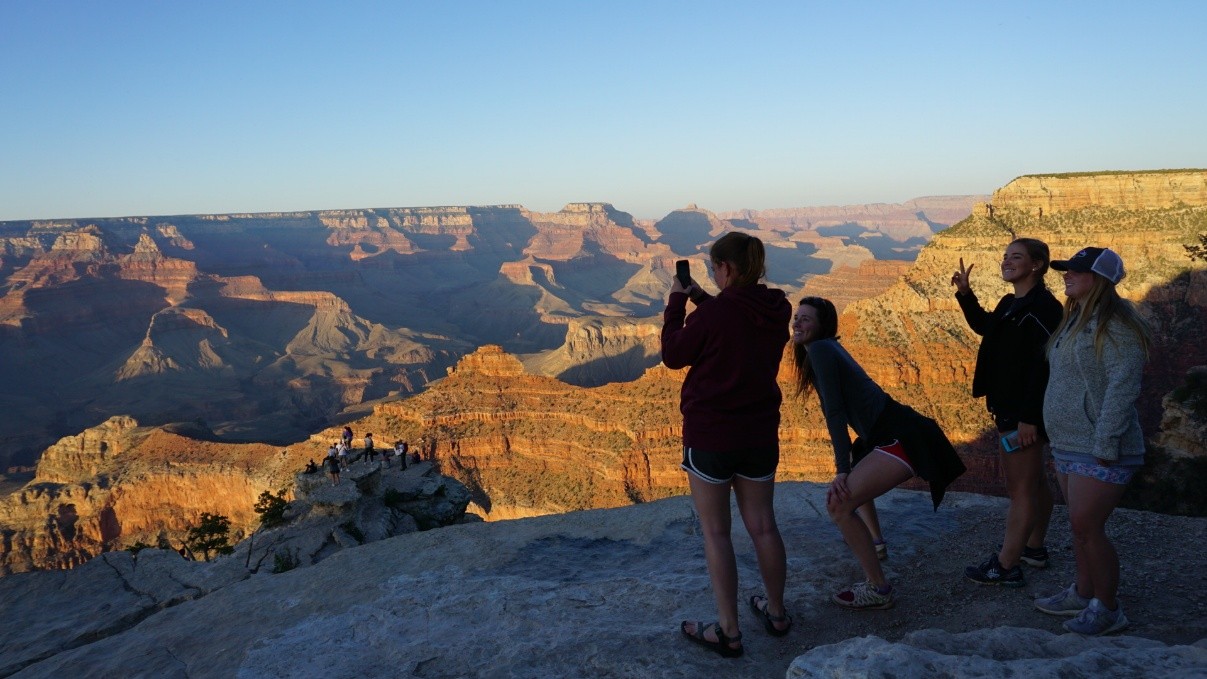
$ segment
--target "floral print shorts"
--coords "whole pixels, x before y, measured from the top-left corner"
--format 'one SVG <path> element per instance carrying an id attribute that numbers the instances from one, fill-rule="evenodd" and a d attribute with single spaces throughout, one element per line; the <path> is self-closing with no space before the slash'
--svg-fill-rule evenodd
<path id="1" fill-rule="evenodd" d="M 1117 464 L 1108 466 L 1095 463 L 1064 461 L 1056 458 L 1055 465 L 1058 472 L 1064 474 L 1072 474 L 1096 479 L 1103 482 L 1120 485 L 1127 485 L 1131 480 L 1140 467 L 1133 466 L 1122 466 Z"/>

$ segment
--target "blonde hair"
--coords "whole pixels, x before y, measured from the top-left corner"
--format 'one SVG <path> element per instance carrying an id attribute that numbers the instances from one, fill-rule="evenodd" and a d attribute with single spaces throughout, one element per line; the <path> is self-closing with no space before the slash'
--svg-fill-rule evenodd
<path id="1" fill-rule="evenodd" d="M 1108 335 L 1107 327 L 1110 322 L 1118 320 L 1137 334 L 1147 357 L 1152 341 L 1152 332 L 1149 323 L 1141 316 L 1133 303 L 1119 295 L 1114 284 L 1101 275 L 1093 274 L 1093 284 L 1088 294 L 1082 300 L 1070 298 L 1065 302 L 1061 328 L 1065 328 L 1072 324 L 1067 333 L 1063 332 L 1054 333 L 1049 339 L 1048 348 L 1049 354 L 1055 349 L 1061 337 L 1067 334 L 1071 337 L 1082 331 L 1094 317 L 1097 321 L 1094 342 L 1097 358 L 1102 359 L 1103 346 Z"/>

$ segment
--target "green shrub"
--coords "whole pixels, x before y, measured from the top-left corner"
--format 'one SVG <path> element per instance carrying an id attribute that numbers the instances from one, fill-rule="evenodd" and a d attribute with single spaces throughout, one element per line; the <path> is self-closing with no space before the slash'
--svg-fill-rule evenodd
<path id="1" fill-rule="evenodd" d="M 1207 261 L 1207 234 L 1199 234 L 1199 245 L 1182 245 L 1186 250 L 1189 257 L 1192 261 L 1198 260 Z"/>
<path id="2" fill-rule="evenodd" d="M 280 490 L 275 496 L 266 490 L 261 493 L 254 507 L 254 511 L 260 515 L 261 527 L 270 528 L 285 523 L 284 514 L 289 505 L 285 498 L 285 490 Z"/>
<path id="3" fill-rule="evenodd" d="M 297 555 L 287 551 L 279 551 L 274 554 L 274 565 L 272 569 L 272 573 L 277 574 L 285 572 L 294 569 L 300 564 L 300 560 Z"/>
<path id="4" fill-rule="evenodd" d="M 136 541 L 135 543 L 125 548 L 125 551 L 130 551 L 133 555 L 137 555 L 141 550 L 146 549 L 153 548 L 153 546 L 144 542 L 140 541 Z"/>
<path id="5" fill-rule="evenodd" d="M 204 560 L 209 561 L 211 557 L 211 552 L 218 554 L 229 554 L 233 552 L 233 547 L 229 544 L 230 520 L 225 516 L 204 512 L 200 515 L 198 525 L 191 527 L 188 532 L 185 542 L 186 547 L 192 552 L 201 552 Z"/>

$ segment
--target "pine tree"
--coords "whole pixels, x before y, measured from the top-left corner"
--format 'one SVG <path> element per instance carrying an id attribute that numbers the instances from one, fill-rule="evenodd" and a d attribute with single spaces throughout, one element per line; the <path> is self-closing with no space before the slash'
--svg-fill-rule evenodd
<path id="1" fill-rule="evenodd" d="M 198 525 L 190 528 L 185 543 L 189 551 L 200 552 L 203 556 L 204 560 L 209 561 L 211 552 L 218 554 L 229 554 L 233 552 L 233 548 L 229 543 L 230 520 L 225 516 L 203 512 L 200 516 Z"/>

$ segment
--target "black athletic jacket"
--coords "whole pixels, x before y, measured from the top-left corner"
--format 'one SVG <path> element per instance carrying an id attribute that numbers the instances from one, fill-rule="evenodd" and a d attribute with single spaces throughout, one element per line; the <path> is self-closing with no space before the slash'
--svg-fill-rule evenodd
<path id="1" fill-rule="evenodd" d="M 964 295 L 957 293 L 956 298 L 971 329 L 983 337 L 978 353 L 972 388 L 973 397 L 985 396 L 987 409 L 1000 420 L 1016 420 L 1043 427 L 1043 403 L 1049 372 L 1045 349 L 1049 337 L 1058 327 L 1063 314 L 1062 306 L 1044 285 L 1037 285 L 1024 296 L 1016 299 L 1013 294 L 1005 294 L 991 314 L 981 307 L 974 293 Z"/>

